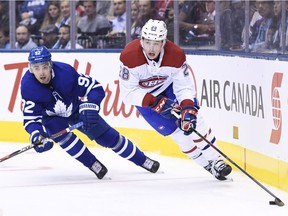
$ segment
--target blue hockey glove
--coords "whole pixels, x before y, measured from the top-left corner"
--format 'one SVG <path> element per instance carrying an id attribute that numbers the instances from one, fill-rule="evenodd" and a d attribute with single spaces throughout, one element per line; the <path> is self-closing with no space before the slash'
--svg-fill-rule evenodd
<path id="1" fill-rule="evenodd" d="M 181 109 L 181 117 L 178 121 L 179 128 L 183 131 L 184 131 L 184 135 L 190 135 L 196 127 L 197 123 L 197 116 L 199 108 L 200 107 L 192 106 L 186 106 Z"/>
<path id="2" fill-rule="evenodd" d="M 44 140 L 47 136 L 47 135 L 44 131 L 40 131 L 36 130 L 37 131 L 32 132 L 30 136 L 30 143 L 35 144 L 34 148 L 36 152 L 41 153 L 50 150 L 53 146 L 53 142 L 50 140 Z"/>
<path id="3" fill-rule="evenodd" d="M 99 111 L 100 109 L 98 105 L 93 103 L 81 103 L 79 107 L 79 117 L 82 122 L 83 120 L 83 130 L 86 131 L 87 131 L 93 127 L 97 122 L 99 114 Z"/>
<path id="4" fill-rule="evenodd" d="M 171 112 L 171 110 L 175 108 L 176 106 L 180 106 L 173 101 L 174 100 L 168 99 L 168 98 L 161 95 L 160 94 L 157 98 L 157 99 L 151 106 L 150 104 L 150 108 L 158 113 L 162 116 L 168 119 L 174 118 L 174 116 Z"/>

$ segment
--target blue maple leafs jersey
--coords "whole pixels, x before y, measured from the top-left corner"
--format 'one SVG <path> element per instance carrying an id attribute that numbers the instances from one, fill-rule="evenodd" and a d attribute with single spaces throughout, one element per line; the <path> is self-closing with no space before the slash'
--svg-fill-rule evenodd
<path id="1" fill-rule="evenodd" d="M 53 61 L 52 72 L 52 78 L 49 85 L 44 85 L 38 82 L 34 75 L 28 70 L 24 75 L 21 81 L 21 85 L 22 105 L 24 120 L 23 124 L 26 131 L 30 134 L 34 131 L 42 129 L 42 119 L 46 116 L 58 116 L 67 118 L 77 111 L 78 114 L 78 107 L 81 102 L 80 98 L 86 98 L 89 102 L 98 104 L 99 106 L 105 95 L 102 85 L 97 81 L 86 75 L 79 73 L 70 65 L 65 63 Z"/>

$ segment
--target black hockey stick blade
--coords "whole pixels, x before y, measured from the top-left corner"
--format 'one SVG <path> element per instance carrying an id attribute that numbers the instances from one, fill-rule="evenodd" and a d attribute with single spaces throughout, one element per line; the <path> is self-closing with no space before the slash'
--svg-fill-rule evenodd
<path id="1" fill-rule="evenodd" d="M 79 122 L 71 126 L 56 133 L 47 138 L 46 138 L 37 144 L 31 144 L 10 154 L 5 156 L 1 158 L 0 159 L 0 163 L 15 156 L 27 151 L 33 148 L 38 145 L 39 145 L 44 141 L 51 140 L 49 139 L 54 139 L 58 137 L 75 129 L 79 128 L 83 126 L 83 122 Z"/>
<path id="2" fill-rule="evenodd" d="M 276 205 L 281 207 L 285 205 L 284 202 L 282 202 L 279 198 L 275 198 L 275 200 L 274 201 L 270 201 L 269 204 L 272 205 Z"/>

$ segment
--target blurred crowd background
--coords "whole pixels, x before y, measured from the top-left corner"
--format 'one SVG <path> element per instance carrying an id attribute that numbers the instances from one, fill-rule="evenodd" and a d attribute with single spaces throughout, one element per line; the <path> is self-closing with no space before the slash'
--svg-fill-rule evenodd
<path id="1" fill-rule="evenodd" d="M 157 19 L 166 21 L 168 32 L 168 39 L 179 45 L 184 49 L 195 50 L 213 50 L 229 52 L 264 53 L 286 54 L 288 46 L 287 30 L 288 18 L 288 2 L 279 0 L 257 0 L 253 1 L 243 0 L 190 1 L 172 0 L 96 0 L 76 1 L 66 0 L 44 0 L 6 1 L 0 0 L 0 49 L 30 49 L 39 45 L 44 45 L 51 49 L 121 49 L 130 41 L 140 37 L 141 27 L 150 19 Z"/>

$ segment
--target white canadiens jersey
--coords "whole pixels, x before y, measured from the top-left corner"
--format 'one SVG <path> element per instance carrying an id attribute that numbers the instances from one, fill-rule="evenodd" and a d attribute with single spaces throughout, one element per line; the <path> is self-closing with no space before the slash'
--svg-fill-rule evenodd
<path id="1" fill-rule="evenodd" d="M 142 106 L 143 97 L 148 93 L 150 93 L 157 96 L 163 92 L 173 83 L 173 91 L 179 104 L 186 99 L 192 99 L 196 97 L 196 93 L 192 76 L 188 69 L 186 62 L 186 57 L 182 49 L 168 40 L 161 52 L 160 57 L 158 62 L 156 62 L 147 58 L 143 51 L 140 43 L 140 39 L 137 39 L 128 44 L 122 52 L 120 56 L 121 65 L 120 78 L 121 95 L 124 103 L 138 106 Z"/>

